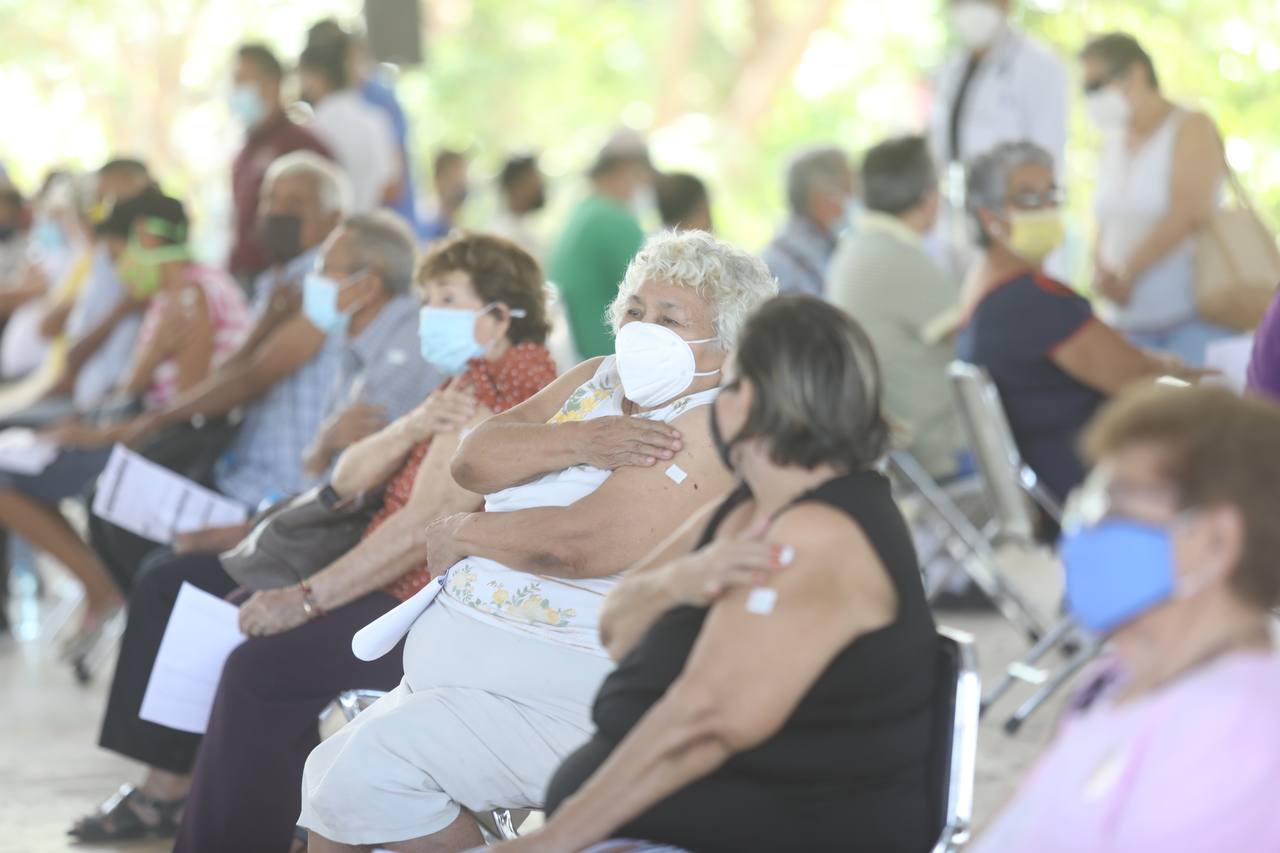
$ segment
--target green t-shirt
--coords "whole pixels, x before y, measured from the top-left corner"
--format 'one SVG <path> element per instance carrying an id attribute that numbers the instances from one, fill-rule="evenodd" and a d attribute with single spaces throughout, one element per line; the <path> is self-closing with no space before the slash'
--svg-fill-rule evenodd
<path id="1" fill-rule="evenodd" d="M 630 262 L 644 242 L 644 234 L 634 215 L 620 203 L 604 195 L 592 194 L 579 203 L 572 212 L 564 229 L 549 255 L 548 278 L 561 290 L 576 347 L 583 359 L 612 354 L 614 350 L 613 338 L 604 318 L 607 307 L 613 300 Z"/>

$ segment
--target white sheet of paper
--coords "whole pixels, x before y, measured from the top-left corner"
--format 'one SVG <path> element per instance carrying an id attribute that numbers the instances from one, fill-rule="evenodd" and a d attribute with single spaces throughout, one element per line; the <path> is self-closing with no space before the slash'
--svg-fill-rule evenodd
<path id="1" fill-rule="evenodd" d="M 352 652 L 358 658 L 365 661 L 375 661 L 390 652 L 409 631 L 412 626 L 440 592 L 442 588 L 442 579 L 438 577 L 432 579 L 422 590 L 358 631 L 352 638 Z"/>
<path id="2" fill-rule="evenodd" d="M 1247 373 L 1252 351 L 1253 335 L 1243 335 L 1212 342 L 1206 347 L 1205 360 L 1205 367 L 1221 371 L 1222 377 L 1210 377 L 1207 381 L 1217 381 L 1227 385 L 1239 393 L 1243 393 L 1247 384 Z"/>
<path id="3" fill-rule="evenodd" d="M 226 657 L 246 639 L 239 629 L 238 607 L 185 582 L 180 589 L 163 636 L 139 713 L 142 719 L 178 730 L 201 734 L 205 732 Z"/>
<path id="4" fill-rule="evenodd" d="M 23 428 L 13 428 L 0 431 L 0 470 L 29 475 L 41 474 L 58 455 L 58 448 L 56 444 L 37 435 L 34 430 Z"/>
<path id="5" fill-rule="evenodd" d="M 245 522 L 248 512 L 243 506 L 117 444 L 99 481 L 92 510 L 100 518 L 145 538 L 163 544 L 171 544 L 176 534 L 212 527 L 229 526 Z"/>

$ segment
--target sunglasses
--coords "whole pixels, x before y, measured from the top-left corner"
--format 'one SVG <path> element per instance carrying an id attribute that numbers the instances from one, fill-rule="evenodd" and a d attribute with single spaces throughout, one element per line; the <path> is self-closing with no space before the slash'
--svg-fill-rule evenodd
<path id="1" fill-rule="evenodd" d="M 1086 95 L 1091 95 L 1097 93 L 1123 76 L 1129 68 L 1123 67 L 1111 71 L 1096 79 L 1084 81 L 1083 88 Z"/>

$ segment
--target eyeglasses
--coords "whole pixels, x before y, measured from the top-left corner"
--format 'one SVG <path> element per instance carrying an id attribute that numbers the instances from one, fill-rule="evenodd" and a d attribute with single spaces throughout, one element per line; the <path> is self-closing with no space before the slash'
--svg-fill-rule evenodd
<path id="1" fill-rule="evenodd" d="M 1109 518 L 1135 518 L 1135 513 L 1124 509 L 1140 502 L 1152 503 L 1157 501 L 1166 504 L 1176 501 L 1176 491 L 1172 486 L 1155 484 L 1147 485 L 1117 482 L 1108 469 L 1100 468 L 1095 470 L 1080 487 L 1071 492 L 1065 505 L 1061 525 L 1064 532 L 1073 532 L 1092 527 Z"/>
<path id="2" fill-rule="evenodd" d="M 1008 199 L 1009 204 L 1016 208 L 1024 210 L 1035 210 L 1045 208 L 1061 206 L 1065 201 L 1065 192 L 1056 186 L 1043 191 L 1023 191 L 1011 194 Z"/>

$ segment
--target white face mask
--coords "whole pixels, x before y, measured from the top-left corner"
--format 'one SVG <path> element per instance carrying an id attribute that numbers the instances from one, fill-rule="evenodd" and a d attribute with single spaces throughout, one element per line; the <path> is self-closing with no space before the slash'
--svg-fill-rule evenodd
<path id="1" fill-rule="evenodd" d="M 1131 116 L 1132 107 L 1122 93 L 1111 85 L 1100 90 L 1086 95 L 1085 100 L 1086 112 L 1098 128 L 1105 133 L 1115 133 L 1127 127 Z"/>
<path id="2" fill-rule="evenodd" d="M 980 0 L 967 0 L 952 5 L 950 12 L 951 28 L 960 44 L 971 50 L 976 50 L 990 46 L 996 39 L 1004 23 L 1004 15 L 994 4 Z"/>
<path id="3" fill-rule="evenodd" d="M 622 327 L 616 338 L 616 361 L 625 396 L 634 403 L 645 408 L 657 406 L 673 399 L 689 388 L 695 378 L 713 375 L 720 370 L 697 373 L 692 344 L 707 343 L 718 339 L 714 338 L 686 341 L 673 331 L 660 325 L 633 321 Z"/>

